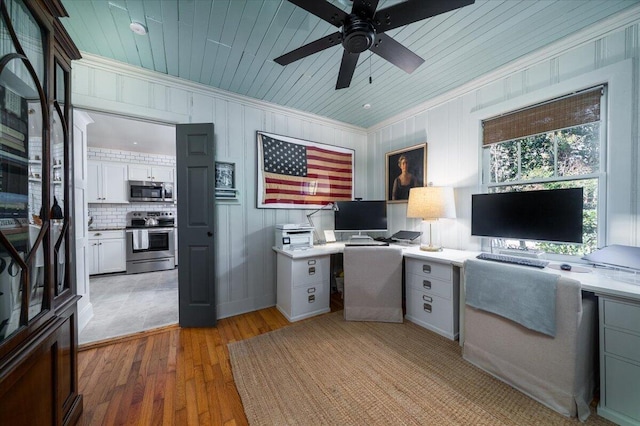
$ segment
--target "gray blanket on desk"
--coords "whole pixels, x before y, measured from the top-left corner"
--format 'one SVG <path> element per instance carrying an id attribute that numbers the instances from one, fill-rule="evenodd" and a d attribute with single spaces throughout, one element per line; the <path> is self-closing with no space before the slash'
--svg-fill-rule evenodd
<path id="1" fill-rule="evenodd" d="M 464 265 L 464 272 L 466 296 L 466 302 L 469 306 L 496 314 L 516 322 L 532 330 L 554 337 L 556 332 L 555 314 L 557 281 L 560 275 L 514 266 L 472 259 L 466 261 Z"/>

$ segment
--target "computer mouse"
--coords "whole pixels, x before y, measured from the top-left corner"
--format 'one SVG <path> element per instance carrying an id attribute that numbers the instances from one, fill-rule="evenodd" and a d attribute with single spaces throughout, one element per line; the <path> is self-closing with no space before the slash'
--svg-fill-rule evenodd
<path id="1" fill-rule="evenodd" d="M 566 264 L 561 264 L 560 267 L 561 270 L 570 271 L 572 268 L 572 266 L 568 264 L 564 263 Z"/>

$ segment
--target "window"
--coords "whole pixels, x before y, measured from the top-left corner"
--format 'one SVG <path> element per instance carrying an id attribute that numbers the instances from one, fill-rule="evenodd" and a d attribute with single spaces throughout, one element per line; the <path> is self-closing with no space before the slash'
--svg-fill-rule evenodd
<path id="1" fill-rule="evenodd" d="M 529 249 L 541 250 L 545 252 L 568 255 L 584 255 L 597 249 L 599 236 L 600 211 L 604 211 L 604 171 L 605 133 L 601 118 L 601 107 L 604 97 L 605 87 L 601 86 L 483 121 L 483 184 L 487 192 L 502 192 L 581 187 L 584 191 L 583 244 L 562 244 L 527 241 L 492 241 L 492 243 L 509 248 L 522 248 L 523 243 Z"/>

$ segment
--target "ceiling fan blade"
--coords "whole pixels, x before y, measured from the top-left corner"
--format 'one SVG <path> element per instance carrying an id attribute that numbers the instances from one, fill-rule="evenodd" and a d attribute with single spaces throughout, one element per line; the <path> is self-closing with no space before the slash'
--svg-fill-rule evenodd
<path id="1" fill-rule="evenodd" d="M 377 0 L 355 0 L 353 3 L 352 14 L 356 15 L 362 18 L 369 19 L 373 18 L 379 1 Z"/>
<path id="2" fill-rule="evenodd" d="M 344 50 L 339 73 L 336 85 L 336 90 L 349 87 L 351 81 L 359 58 L 360 53 L 350 53 Z"/>
<path id="3" fill-rule="evenodd" d="M 342 37 L 341 32 L 336 32 L 300 47 L 279 57 L 274 59 L 275 62 L 284 66 L 303 58 L 341 43 Z"/>
<path id="4" fill-rule="evenodd" d="M 378 34 L 396 28 L 428 18 L 460 8 L 474 3 L 476 0 L 432 0 L 428 1 L 422 0 L 409 0 L 378 11 L 376 13 L 373 20 L 373 24 Z"/>
<path id="5" fill-rule="evenodd" d="M 287 0 L 291 3 L 315 15 L 321 19 L 337 27 L 341 27 L 347 18 L 348 14 L 336 6 L 324 0 Z"/>
<path id="6" fill-rule="evenodd" d="M 378 34 L 373 45 L 369 48 L 372 52 L 380 56 L 406 72 L 411 73 L 425 61 L 413 52 L 386 34 Z"/>

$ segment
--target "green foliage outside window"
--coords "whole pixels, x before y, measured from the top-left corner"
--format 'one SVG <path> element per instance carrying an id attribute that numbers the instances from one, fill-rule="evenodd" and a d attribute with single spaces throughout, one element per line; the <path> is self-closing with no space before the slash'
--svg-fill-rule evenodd
<path id="1" fill-rule="evenodd" d="M 498 143 L 488 147 L 490 165 L 489 192 L 505 192 L 582 187 L 584 191 L 583 244 L 563 244 L 532 242 L 527 245 L 531 248 L 542 250 L 549 253 L 572 255 L 585 255 L 597 249 L 597 234 L 598 176 L 600 169 L 600 123 L 592 123 L 532 136 L 517 140 Z"/>

